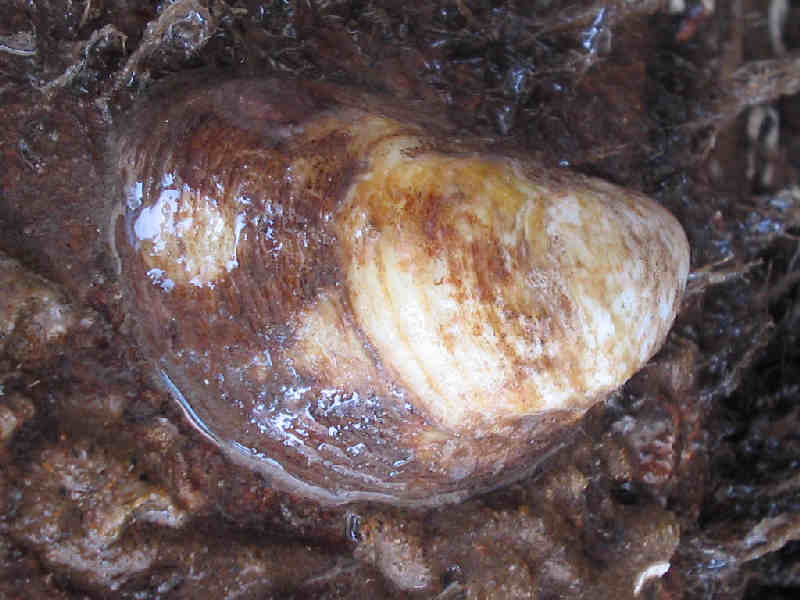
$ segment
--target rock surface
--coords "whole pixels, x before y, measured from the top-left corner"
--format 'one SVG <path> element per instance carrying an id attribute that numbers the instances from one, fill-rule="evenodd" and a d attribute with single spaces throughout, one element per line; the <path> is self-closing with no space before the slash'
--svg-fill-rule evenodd
<path id="1" fill-rule="evenodd" d="M 798 590 L 798 395 L 800 391 L 797 253 L 800 116 L 796 6 L 781 12 L 779 2 L 552 1 L 532 3 L 461 1 L 398 5 L 394 2 L 231 2 L 184 0 L 168 3 L 10 1 L 0 11 L 0 393 L 0 597 L 48 599 L 234 597 L 317 598 L 790 598 Z M 332 509 L 271 489 L 260 475 L 234 465 L 190 425 L 152 376 L 125 311 L 105 228 L 104 154 L 109 133 L 122 114 L 156 81 L 197 67 L 231 69 L 236 65 L 253 73 L 288 72 L 305 78 L 343 81 L 400 98 L 418 113 L 441 114 L 500 154 L 521 148 L 554 169 L 566 165 L 652 196 L 678 217 L 690 240 L 693 272 L 681 313 L 664 349 L 617 394 L 590 410 L 569 438 L 525 480 L 455 505 L 418 512 L 359 504 Z"/>

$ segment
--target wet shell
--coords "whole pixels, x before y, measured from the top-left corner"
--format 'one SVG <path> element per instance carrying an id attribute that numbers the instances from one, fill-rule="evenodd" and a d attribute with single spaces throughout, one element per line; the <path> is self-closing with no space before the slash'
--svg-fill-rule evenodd
<path id="1" fill-rule="evenodd" d="M 408 505 L 450 502 L 521 476 L 557 441 L 561 431 L 637 371 L 660 348 L 675 317 L 689 267 L 688 243 L 678 222 L 658 204 L 634 192 L 570 172 L 544 170 L 529 160 L 480 154 L 480 147 L 358 94 L 296 81 L 238 79 L 167 86 L 143 101 L 112 145 L 114 185 L 119 194 L 112 222 L 127 308 L 156 374 L 180 404 L 189 420 L 231 458 L 261 471 L 277 488 L 327 503 L 372 500 Z"/>

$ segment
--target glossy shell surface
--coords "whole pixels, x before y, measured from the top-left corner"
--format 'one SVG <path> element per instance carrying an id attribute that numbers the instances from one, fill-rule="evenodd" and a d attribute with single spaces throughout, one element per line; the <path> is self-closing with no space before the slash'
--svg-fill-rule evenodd
<path id="1" fill-rule="evenodd" d="M 372 500 L 412 506 L 454 501 L 524 475 L 570 423 L 636 372 L 661 346 L 675 317 L 689 268 L 688 244 L 679 223 L 658 204 L 637 193 L 564 170 L 549 171 L 524 158 L 481 154 L 480 146 L 396 110 L 382 110 L 380 101 L 316 84 L 274 79 L 236 79 L 163 86 L 143 100 L 113 141 L 113 232 L 128 313 L 153 369 L 194 425 L 234 460 L 261 471 L 277 488 L 327 503 Z"/>

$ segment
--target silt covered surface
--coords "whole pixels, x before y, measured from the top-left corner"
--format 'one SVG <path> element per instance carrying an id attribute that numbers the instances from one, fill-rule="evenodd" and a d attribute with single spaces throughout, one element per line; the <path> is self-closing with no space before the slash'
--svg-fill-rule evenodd
<path id="1" fill-rule="evenodd" d="M 0 598 L 105 598 L 264 597 L 287 598 L 730 598 L 791 597 L 798 587 L 798 396 L 798 247 L 800 118 L 797 10 L 781 2 L 544 1 L 532 2 L 233 2 L 189 0 L 159 3 L 93 0 L 88 2 L 5 2 L 0 11 L 0 525 Z M 107 233 L 109 209 L 104 156 L 109 134 L 152 83 L 194 69 L 288 74 L 358 86 L 452 121 L 496 152 L 529 152 L 548 167 L 576 169 L 652 195 L 679 218 L 691 242 L 693 275 L 680 315 L 665 348 L 629 383 L 591 411 L 532 477 L 457 505 L 412 512 L 367 504 L 330 509 L 271 490 L 258 475 L 232 465 L 186 421 L 168 395 L 154 381 L 126 317 Z"/>

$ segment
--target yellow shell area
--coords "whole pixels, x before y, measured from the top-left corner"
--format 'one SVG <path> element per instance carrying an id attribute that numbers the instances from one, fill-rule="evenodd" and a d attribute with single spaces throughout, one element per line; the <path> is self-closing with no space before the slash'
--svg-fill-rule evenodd
<path id="1" fill-rule="evenodd" d="M 380 366 L 421 404 L 440 426 L 456 431 L 478 429 L 497 420 L 555 410 L 582 411 L 607 392 L 624 383 L 661 345 L 673 320 L 689 269 L 688 245 L 680 225 L 667 211 L 648 199 L 592 179 L 583 187 L 552 190 L 532 180 L 511 160 L 417 152 L 420 141 L 412 137 L 390 137 L 372 146 L 369 169 L 356 180 L 339 212 L 337 227 L 346 271 L 348 300 L 358 327 L 379 358 Z M 324 371 L 334 385 L 352 389 L 377 381 L 376 367 L 349 323 L 331 317 L 342 312 L 335 297 L 327 296 L 306 316 L 295 358 L 301 366 Z"/>

